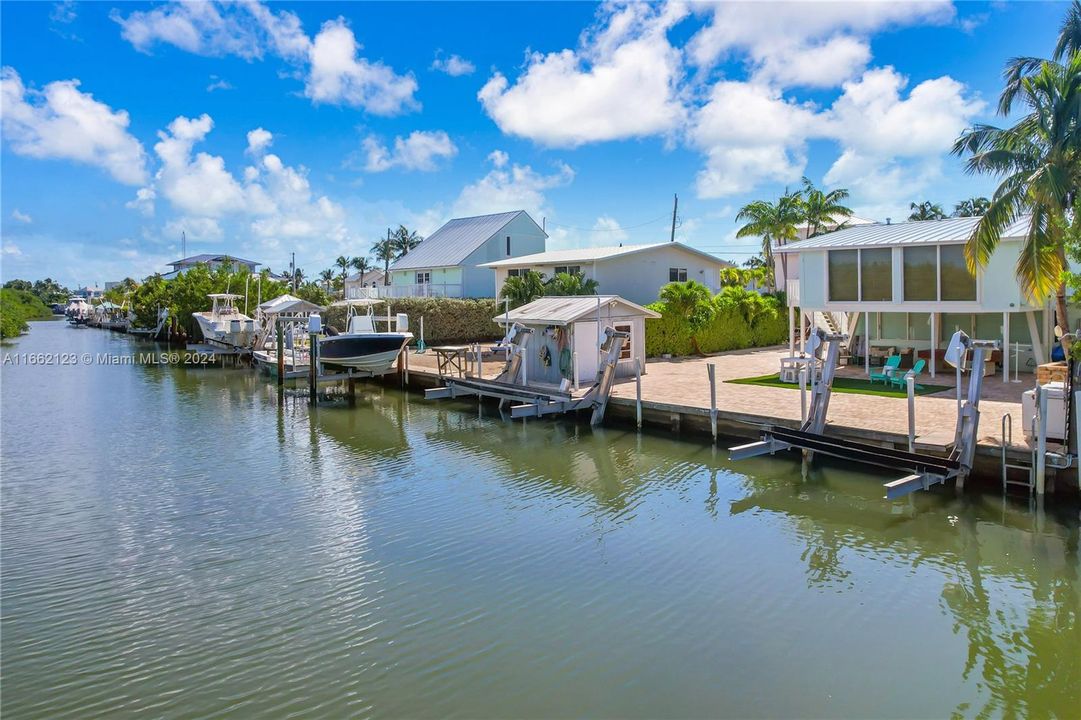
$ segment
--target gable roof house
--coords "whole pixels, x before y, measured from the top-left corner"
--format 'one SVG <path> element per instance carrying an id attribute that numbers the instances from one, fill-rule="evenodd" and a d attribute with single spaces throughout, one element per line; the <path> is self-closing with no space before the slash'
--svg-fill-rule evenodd
<path id="1" fill-rule="evenodd" d="M 541 252 L 545 249 L 546 232 L 523 210 L 490 215 L 452 219 L 426 238 L 414 249 L 394 262 L 390 268 L 390 285 L 385 289 L 391 297 L 432 296 L 467 298 L 474 297 L 496 297 L 495 274 L 483 265 L 492 261 Z"/>
<path id="2" fill-rule="evenodd" d="M 206 265 L 212 271 L 225 265 L 235 272 L 242 267 L 247 267 L 254 275 L 258 272 L 257 268 L 261 263 L 225 254 L 211 254 L 203 253 L 168 263 L 174 269 L 163 274 L 162 278 L 167 280 L 175 278 L 198 265 Z"/>
<path id="3" fill-rule="evenodd" d="M 952 334 L 960 329 L 973 338 L 998 341 L 1012 351 L 993 353 L 1006 382 L 1019 347 L 1019 371 L 1031 372 L 1036 365 L 1044 362 L 1052 344 L 1050 307 L 1047 302 L 1032 304 L 1019 285 L 1014 272 L 1030 219 L 1026 215 L 1007 228 L 985 268 L 975 275 L 968 271 L 963 249 L 980 218 L 969 217 L 854 226 L 773 249 L 799 271 L 786 284 L 793 352 L 798 338 L 795 330 L 797 309 L 807 315 L 800 327 L 817 326 L 848 333 L 853 339 L 852 350 L 866 362 L 877 352 L 901 354 L 907 364 L 922 356 L 932 374 L 946 367 L 941 360 Z"/>
<path id="4" fill-rule="evenodd" d="M 382 269 L 373 269 L 364 272 L 362 283 L 360 272 L 354 273 L 346 278 L 344 284 L 345 299 L 353 299 L 365 297 L 378 297 L 378 289 L 384 286 L 384 273 Z"/>
<path id="5" fill-rule="evenodd" d="M 707 286 L 713 294 L 720 292 L 720 269 L 732 265 L 710 254 L 678 242 L 661 242 L 650 244 L 613 246 L 549 251 L 486 263 L 485 267 L 495 270 L 495 283 L 497 294 L 509 276 L 515 276 L 530 270 L 540 273 L 548 279 L 559 273 L 581 274 L 584 278 L 597 280 L 599 292 L 608 295 L 616 295 L 638 304 L 647 304 L 657 300 L 661 288 L 669 282 L 695 280 Z"/>

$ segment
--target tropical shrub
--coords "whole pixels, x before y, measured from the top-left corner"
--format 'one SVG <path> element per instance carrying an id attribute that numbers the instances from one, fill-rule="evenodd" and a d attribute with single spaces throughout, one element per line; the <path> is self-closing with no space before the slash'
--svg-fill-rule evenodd
<path id="1" fill-rule="evenodd" d="M 0 337 L 5 338 L 15 337 L 28 329 L 28 320 L 52 318 L 53 312 L 32 290 L 21 290 L 5 287 L 0 292 Z"/>
<path id="2" fill-rule="evenodd" d="M 664 354 L 679 356 L 782 344 L 787 336 L 787 320 L 784 313 L 785 307 L 777 296 L 763 295 L 734 286 L 726 287 L 717 296 L 710 298 L 708 289 L 695 282 L 699 287 L 686 287 L 695 281 L 686 283 L 672 283 L 661 290 L 661 299 L 648 307 L 662 314 L 662 318 L 646 320 L 646 355 L 652 357 Z"/>
<path id="3" fill-rule="evenodd" d="M 507 277 L 500 292 L 500 298 L 509 300 L 512 308 L 529 303 L 545 294 L 545 286 L 542 275 L 536 271 L 528 270 L 518 276 Z"/>

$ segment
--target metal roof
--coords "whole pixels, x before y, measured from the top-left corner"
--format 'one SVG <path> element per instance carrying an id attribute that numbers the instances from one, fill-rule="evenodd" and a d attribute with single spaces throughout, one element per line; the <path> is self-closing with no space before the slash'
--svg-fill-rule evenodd
<path id="1" fill-rule="evenodd" d="M 493 318 L 495 322 L 504 324 L 516 322 L 535 325 L 553 325 L 564 326 L 581 319 L 587 320 L 597 315 L 599 305 L 601 318 L 639 316 L 650 318 L 659 318 L 660 314 L 615 295 L 593 295 L 591 296 L 553 296 L 541 298 Z"/>
<path id="2" fill-rule="evenodd" d="M 871 224 L 852 227 L 774 248 L 774 252 L 793 253 L 808 250 L 854 247 L 883 247 L 961 243 L 966 242 L 979 222 L 980 217 L 964 217 L 939 220 L 913 221 L 891 224 Z M 1020 238 L 1026 235 L 1030 216 L 1021 216 L 1002 233 L 1002 238 Z"/>
<path id="3" fill-rule="evenodd" d="M 460 264 L 469 255 L 519 215 L 529 216 L 525 211 L 520 210 L 496 214 L 452 219 L 422 241 L 419 246 L 390 265 L 392 270 L 401 270 L 446 267 L 452 267 Z"/>
<path id="4" fill-rule="evenodd" d="M 678 242 L 660 242 L 648 244 L 598 247 L 583 248 L 549 251 L 516 257 L 482 264 L 481 267 L 495 268 L 540 265 L 569 262 L 589 262 L 600 261 L 615 257 L 654 250 L 659 248 L 674 247 L 700 256 L 724 266 L 731 264 L 713 255 Z"/>
<path id="5" fill-rule="evenodd" d="M 200 254 L 169 263 L 171 266 L 196 264 L 214 261 L 222 261 L 227 260 L 253 266 L 261 265 L 261 263 L 244 259 L 236 256 L 225 254 Z"/>

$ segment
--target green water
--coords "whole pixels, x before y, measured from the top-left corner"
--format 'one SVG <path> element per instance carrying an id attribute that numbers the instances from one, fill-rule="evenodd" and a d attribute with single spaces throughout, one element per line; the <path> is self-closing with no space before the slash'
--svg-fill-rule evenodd
<path id="1" fill-rule="evenodd" d="M 366 387 L 355 408 L 333 403 L 311 410 L 302 397 L 284 398 L 248 371 L 81 364 L 70 366 L 5 365 L 0 373 L 2 711 L 6 718 L 407 717 L 1058 717 L 1081 717 L 1081 590 L 1077 507 L 1036 513 L 1026 503 L 946 490 L 893 503 L 880 499 L 882 479 L 839 466 L 808 471 L 787 457 L 732 463 L 705 444 L 619 429 L 592 430 L 566 421 L 505 422 L 469 403 L 433 403 L 383 387 Z M 122 335 L 37 322 L 29 335 L 1 348 L 5 352 L 131 353 L 138 346 Z"/>

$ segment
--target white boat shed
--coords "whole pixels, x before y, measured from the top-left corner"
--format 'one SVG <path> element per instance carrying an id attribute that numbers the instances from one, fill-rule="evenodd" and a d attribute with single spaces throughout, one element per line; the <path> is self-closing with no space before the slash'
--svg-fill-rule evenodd
<path id="1" fill-rule="evenodd" d="M 616 377 L 634 377 L 636 360 L 645 358 L 645 319 L 661 317 L 658 313 L 614 295 L 590 296 L 559 296 L 543 297 L 493 318 L 496 322 L 507 326 L 518 323 L 534 331 L 526 351 L 526 373 L 531 382 L 536 381 L 557 384 L 564 378 L 574 381 L 575 355 L 579 382 L 591 383 L 599 368 L 600 345 L 604 338 L 604 329 L 610 326 L 631 335 L 622 349 L 616 367 Z"/>
<path id="2" fill-rule="evenodd" d="M 959 329 L 976 338 L 1001 341 L 1009 350 L 994 355 L 1002 367 L 1002 379 L 1008 382 L 1016 353 L 1021 372 L 1032 372 L 1035 365 L 1046 362 L 1052 340 L 1050 303 L 1033 304 L 1026 298 L 1015 277 L 1015 268 L 1030 219 L 1022 216 L 1006 230 L 986 267 L 975 276 L 967 271 L 963 248 L 980 218 L 972 217 L 855 226 L 773 249 L 798 263 L 798 276 L 786 283 L 790 323 L 790 351 L 795 352 L 797 311 L 803 315 L 801 327 L 820 325 L 847 332 L 854 340 L 851 347 L 868 362 L 872 349 L 893 348 L 926 359 L 931 376 L 944 367 L 942 356 L 951 335 Z"/>

